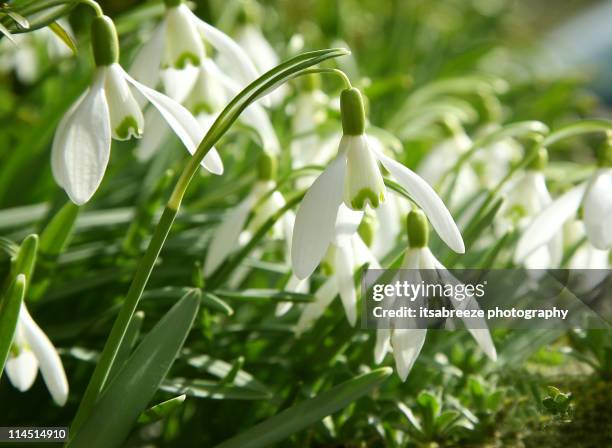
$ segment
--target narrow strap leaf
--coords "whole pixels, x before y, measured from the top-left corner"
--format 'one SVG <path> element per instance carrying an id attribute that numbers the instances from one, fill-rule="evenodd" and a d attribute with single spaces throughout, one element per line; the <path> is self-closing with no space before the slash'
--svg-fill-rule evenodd
<path id="1" fill-rule="evenodd" d="M 0 377 L 1 377 L 12 343 L 19 315 L 25 292 L 26 279 L 23 274 L 19 274 L 11 284 L 0 305 Z"/>

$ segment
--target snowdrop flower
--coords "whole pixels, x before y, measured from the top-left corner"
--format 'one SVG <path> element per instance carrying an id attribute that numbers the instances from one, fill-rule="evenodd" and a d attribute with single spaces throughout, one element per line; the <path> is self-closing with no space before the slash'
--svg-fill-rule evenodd
<path id="1" fill-rule="evenodd" d="M 600 250 L 609 250 L 612 246 L 612 146 L 607 144 L 603 151 L 599 168 L 595 170 L 588 180 L 569 190 L 554 201 L 537 216 L 519 240 L 515 257 L 515 262 L 520 262 L 539 248 L 548 243 L 559 234 L 562 229 L 563 224 L 575 216 L 579 208 L 582 207 L 582 219 L 584 223 L 586 235 L 593 247 Z"/>
<path id="2" fill-rule="evenodd" d="M 407 225 L 409 245 L 402 264 L 401 269 L 411 270 L 409 274 L 413 277 L 410 282 L 417 284 L 421 282 L 421 275 L 418 270 L 435 270 L 438 281 L 447 284 L 455 284 L 459 283 L 436 258 L 428 247 L 429 230 L 426 216 L 421 210 L 415 209 L 408 214 Z M 381 363 L 388 352 L 392 351 L 394 356 L 398 374 L 403 381 L 406 379 L 423 346 L 427 330 L 416 328 L 377 329 L 377 337 L 375 347 L 375 363 Z M 468 330 L 488 357 L 495 361 L 497 355 L 492 339 L 483 319 L 477 319 L 465 318 L 464 321 Z M 452 305 L 464 309 L 473 309 L 478 306 L 475 300 L 466 299 L 461 301 L 451 300 Z"/>
<path id="3" fill-rule="evenodd" d="M 548 156 L 546 149 L 540 148 L 534 160 L 517 181 L 509 185 L 505 194 L 505 200 L 498 214 L 495 228 L 496 234 L 500 236 L 515 227 L 522 231 L 526 228 L 538 213 L 551 204 L 552 199 L 547 188 L 543 171 L 547 163 Z M 524 266 L 528 269 L 544 269 L 557 267 L 561 261 L 563 251 L 562 244 L 562 235 L 559 233 L 547 244 L 540 247 L 523 260 Z"/>
<path id="4" fill-rule="evenodd" d="M 225 215 L 222 221 L 213 234 L 204 265 L 204 274 L 207 278 L 218 269 L 231 253 L 248 243 L 253 234 L 275 213 L 285 205 L 285 200 L 279 191 L 270 192 L 275 188 L 276 159 L 264 152 L 258 161 L 258 180 L 248 195 L 234 208 Z M 281 219 L 276 222 L 272 230 L 272 235 L 290 242 L 294 218 L 292 213 L 286 212 Z M 248 217 L 252 214 L 250 222 L 246 225 Z"/>
<path id="5" fill-rule="evenodd" d="M 329 277 L 314 294 L 315 301 L 306 305 L 303 310 L 295 329 L 297 335 L 301 334 L 319 318 L 335 297 L 339 295 L 349 324 L 353 327 L 357 320 L 357 294 L 355 286 L 354 275 L 357 270 L 367 263 L 371 269 L 380 269 L 380 265 L 360 236 L 355 230 L 361 220 L 362 212 L 353 212 L 345 206 L 341 205 L 338 215 L 334 240 L 330 243 L 323 263 L 325 272 Z"/>
<path id="6" fill-rule="evenodd" d="M 11 351 L 5 367 L 6 374 L 12 385 L 22 392 L 29 390 L 33 384 L 40 369 L 44 381 L 55 403 L 62 406 L 66 403 L 68 395 L 68 384 L 61 360 L 54 346 L 45 334 L 31 317 L 25 305 L 22 304 Z"/>
<path id="7" fill-rule="evenodd" d="M 611 250 L 601 250 L 596 248 L 586 239 L 575 251 L 568 263 L 568 268 L 577 270 L 584 269 L 594 269 L 605 270 L 610 267 L 609 255 Z M 562 234 L 564 242 L 566 247 L 571 247 L 581 242 L 586 236 L 585 224 L 581 221 L 577 220 L 571 220 L 565 224 Z"/>
<path id="8" fill-rule="evenodd" d="M 344 203 L 349 209 L 362 210 L 368 205 L 374 209 L 384 201 L 386 190 L 377 160 L 381 163 L 390 173 L 407 191 L 418 205 L 425 210 L 438 234 L 452 249 L 460 253 L 464 253 L 464 244 L 460 233 L 451 215 L 442 201 L 431 187 L 420 177 L 412 171 L 384 154 L 370 143 L 365 133 L 365 115 L 362 97 L 357 89 L 351 88 L 343 91 L 341 95 L 341 109 L 343 133 L 337 156 L 314 182 L 307 192 L 297 212 L 292 244 L 292 264 L 295 275 L 302 279 L 307 277 L 312 273 L 323 257 L 334 235 L 336 220 L 340 206 Z"/>
<path id="9" fill-rule="evenodd" d="M 102 181 L 110 155 L 111 138 L 122 140 L 141 136 L 144 130 L 144 120 L 140 108 L 133 95 L 129 85 L 135 87 L 159 112 L 193 155 L 205 133 L 192 115 L 183 107 L 164 95 L 136 81 L 126 73 L 118 63 L 119 48 L 115 27 L 110 19 L 105 16 L 95 18 L 92 23 L 92 44 L 96 66 L 92 85 L 74 104 L 59 123 L 52 145 L 52 168 L 55 179 L 75 204 L 82 205 L 90 199 Z M 205 168 L 216 174 L 221 174 L 224 168 L 217 151 L 212 149 L 202 163 Z"/>
<path id="10" fill-rule="evenodd" d="M 225 74 L 210 60 L 206 58 L 196 70 L 197 75 L 194 83 L 185 89 L 184 104 L 196 117 L 202 128 L 209 129 L 223 109 L 236 94 L 241 90 L 239 85 Z M 277 155 L 280 151 L 280 144 L 275 131 L 264 108 L 259 103 L 253 103 L 244 110 L 239 119 L 243 124 L 252 128 L 259 137 L 259 143 L 266 152 Z M 146 161 L 158 150 L 169 135 L 169 130 L 160 123 L 161 118 L 155 108 L 144 114 L 147 119 L 159 124 L 154 132 L 145 134 L 137 148 L 137 155 L 140 160 Z"/>
<path id="11" fill-rule="evenodd" d="M 210 45 L 227 60 L 231 61 L 234 80 L 243 86 L 254 80 L 258 75 L 254 65 L 242 48 L 233 40 L 223 32 L 199 19 L 181 0 L 165 0 L 166 8 L 163 20 L 155 29 L 152 36 L 142 47 L 136 56 L 130 72 L 137 80 L 151 87 L 155 87 L 160 79 L 161 70 L 169 70 L 163 84 L 171 88 L 174 82 L 184 82 L 183 69 L 190 67 L 198 67 L 207 58 L 205 43 Z"/>

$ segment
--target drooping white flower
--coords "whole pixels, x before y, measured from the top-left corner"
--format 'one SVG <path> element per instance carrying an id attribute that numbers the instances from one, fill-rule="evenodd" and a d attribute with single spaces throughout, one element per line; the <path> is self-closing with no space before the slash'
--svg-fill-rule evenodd
<path id="1" fill-rule="evenodd" d="M 108 17 L 97 17 L 92 24 L 92 40 L 97 67 L 95 71 L 93 83 L 83 95 L 77 100 L 60 121 L 52 144 L 52 170 L 57 183 L 65 190 L 72 201 L 79 205 L 88 201 L 101 183 L 110 157 L 111 138 L 122 140 L 141 136 L 145 125 L 141 110 L 132 93 L 130 85 L 136 88 L 159 112 L 187 148 L 193 154 L 204 135 L 204 131 L 197 121 L 184 107 L 162 94 L 138 82 L 128 75 L 118 63 L 118 45 L 114 26 Z M 213 147 L 201 164 L 212 173 L 219 174 L 223 173 L 223 165 L 217 152 Z"/>
<path id="2" fill-rule="evenodd" d="M 207 58 L 205 44 L 209 44 L 227 60 L 231 61 L 232 66 L 231 77 L 243 87 L 259 76 L 256 68 L 243 49 L 233 40 L 223 32 L 201 20 L 180 0 L 167 0 L 164 17 L 153 33 L 151 37 L 142 47 L 136 56 L 132 66 L 130 72 L 136 79 L 148 86 L 155 87 L 160 79 L 161 70 L 170 69 L 183 69 L 189 66 L 197 67 Z M 163 84 L 172 85 L 171 81 Z"/>
<path id="3" fill-rule="evenodd" d="M 335 297 L 339 295 L 349 324 L 354 326 L 357 320 L 357 295 L 354 276 L 356 271 L 367 262 L 370 269 L 380 268 L 378 262 L 369 250 L 355 229 L 359 223 L 362 213 L 349 210 L 346 206 L 342 205 L 338 217 L 336 236 L 329 246 L 325 259 L 326 270 L 330 277 L 314 293 L 315 301 L 306 305 L 303 310 L 295 329 L 297 335 L 301 334 L 308 328 L 323 314 Z"/>
<path id="4" fill-rule="evenodd" d="M 444 284 L 459 285 L 459 281 L 447 271 L 445 267 L 436 258 L 428 247 L 428 227 L 427 220 L 422 211 L 417 209 L 411 211 L 408 216 L 408 230 L 409 246 L 400 269 L 410 270 L 411 284 L 419 284 L 422 280 L 419 270 L 428 270 L 435 271 L 435 275 L 438 281 Z M 398 375 L 404 381 L 407 377 L 423 346 L 427 330 L 418 328 L 392 328 L 377 330 L 377 336 L 374 355 L 376 363 L 381 363 L 388 352 L 392 351 L 394 356 Z M 487 356 L 493 360 L 497 357 L 494 344 L 483 318 L 467 318 L 463 320 L 470 333 Z M 472 296 L 459 301 L 451 299 L 452 306 L 464 309 L 477 309 L 478 305 Z"/>
<path id="5" fill-rule="evenodd" d="M 612 246 L 612 168 L 603 167 L 596 170 L 591 176 L 589 180 L 578 185 L 565 193 L 555 200 L 538 215 L 524 233 L 518 243 L 515 258 L 515 262 L 521 262 L 539 248 L 548 243 L 561 232 L 563 224 L 575 216 L 578 210 L 582 206 L 582 216 L 587 237 L 594 248 L 601 250 L 609 250 Z"/>
<path id="6" fill-rule="evenodd" d="M 518 178 L 515 182 L 510 183 L 503 194 L 505 200 L 496 216 L 495 233 L 499 236 L 514 228 L 523 231 L 538 214 L 553 201 L 547 188 L 543 171 L 547 162 L 547 153 L 544 148 L 540 148 L 534 161 Z M 561 261 L 563 250 L 562 235 L 559 233 L 547 244 L 540 247 L 523 260 L 524 266 L 529 269 L 544 269 L 557 267 Z"/>
<path id="7" fill-rule="evenodd" d="M 258 179 L 249 193 L 239 204 L 226 214 L 212 236 L 204 264 L 204 275 L 208 277 L 219 268 L 231 253 L 248 243 L 253 234 L 271 217 L 285 205 L 285 199 L 279 191 L 275 190 L 275 159 L 269 155 L 264 153 L 260 158 L 258 166 Z M 275 224 L 272 230 L 273 236 L 286 241 L 288 251 L 294 219 L 292 212 L 288 211 Z M 233 283 L 240 283 L 235 278 Z M 250 215 L 252 219 L 246 224 Z"/>
<path id="8" fill-rule="evenodd" d="M 297 278 L 306 278 L 312 273 L 323 257 L 334 235 L 336 219 L 341 203 L 354 210 L 363 210 L 368 204 L 375 209 L 384 199 L 385 188 L 378 162 L 379 161 L 427 214 L 440 237 L 456 252 L 464 253 L 464 245 L 461 235 L 451 215 L 442 201 L 429 184 L 415 173 L 370 145 L 364 132 L 365 124 L 365 117 L 361 95 L 357 89 L 347 89 L 341 94 L 342 116 L 344 134 L 336 157 L 315 181 L 307 192 L 297 212 L 292 244 L 292 265 Z"/>
<path id="9" fill-rule="evenodd" d="M 62 406 L 66 403 L 68 395 L 68 384 L 61 360 L 55 348 L 49 339 L 31 317 L 25 305 L 22 304 L 10 354 L 5 366 L 7 376 L 12 385 L 22 392 L 29 390 L 33 384 L 40 369 L 44 381 L 55 403 Z"/>
<path id="10" fill-rule="evenodd" d="M 185 92 L 177 96 L 183 99 L 184 104 L 195 116 L 203 129 L 209 129 L 223 109 L 235 95 L 239 93 L 240 89 L 239 85 L 225 74 L 210 60 L 206 58 L 196 70 L 196 80 L 186 88 Z M 259 138 L 258 142 L 264 151 L 271 154 L 279 154 L 280 146 L 276 133 L 264 108 L 259 103 L 252 103 L 240 114 L 239 121 L 253 130 Z M 162 145 L 169 135 L 169 130 L 164 126 L 154 131 L 150 136 L 145 135 L 138 146 L 137 151 L 138 157 L 142 160 L 148 160 Z M 152 121 L 160 121 L 158 110 L 151 109 L 144 115 Z"/>

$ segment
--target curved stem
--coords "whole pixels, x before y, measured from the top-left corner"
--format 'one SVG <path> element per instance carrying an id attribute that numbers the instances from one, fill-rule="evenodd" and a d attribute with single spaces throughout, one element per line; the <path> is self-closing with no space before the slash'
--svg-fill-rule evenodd
<path id="1" fill-rule="evenodd" d="M 295 78 L 310 74 L 332 74 L 340 77 L 344 84 L 346 89 L 353 88 L 349 78 L 343 71 L 338 69 L 324 68 L 317 68 L 305 70 L 293 77 Z"/>
<path id="2" fill-rule="evenodd" d="M 98 17 L 102 17 L 104 14 L 102 9 L 100 5 L 94 0 L 80 0 L 80 3 L 89 6 L 93 9 L 95 13 Z"/>

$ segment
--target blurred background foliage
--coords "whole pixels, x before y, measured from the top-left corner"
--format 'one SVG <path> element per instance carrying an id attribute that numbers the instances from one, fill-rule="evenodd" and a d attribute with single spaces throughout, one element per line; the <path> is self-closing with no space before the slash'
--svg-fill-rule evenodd
<path id="1" fill-rule="evenodd" d="M 368 95 L 371 123 L 384 128 L 396 118 L 409 95 L 437 80 L 476 75 L 503 80 L 491 93 L 467 90 L 453 96 L 475 109 L 477 116 L 463 125 L 472 133 L 489 122 L 540 120 L 554 129 L 579 118 L 610 115 L 589 83 L 593 76 L 592 68 L 555 69 L 541 43 L 560 24 L 602 1 L 403 0 L 261 1 L 255 9 L 263 31 L 282 59 L 303 50 L 348 45 L 354 57 L 338 63 Z M 280 446 L 362 447 L 377 446 L 612 446 L 612 345 L 609 332 L 496 331 L 495 338 L 500 358 L 496 365 L 485 359 L 465 332 L 430 331 L 423 351 L 405 384 L 394 375 L 376 392 L 284 442 Z M 373 333 L 350 328 L 337 300 L 309 332 L 298 338 L 292 335 L 297 309 L 279 319 L 274 317 L 275 300 L 265 295 L 223 295 L 223 288 L 214 293 L 234 311 L 229 317 L 211 305 L 203 308 L 183 352 L 155 403 L 174 397 L 184 378 L 193 379 L 186 402 L 158 421 L 138 424 L 127 444 L 135 446 L 211 446 L 279 411 L 373 366 Z M 3 377 L 0 387 L 2 425 L 66 425 L 72 417 L 133 272 L 135 259 L 151 231 L 150 222 L 167 190 L 161 175 L 171 176 L 186 158 L 179 142 L 173 140 L 148 163 L 139 162 L 132 151 L 134 142 L 115 142 L 107 175 L 94 201 L 81 210 L 69 248 L 57 259 L 38 265 L 29 305 L 37 321 L 62 352 L 72 392 L 67 407 L 54 407 L 41 380 L 26 394 L 19 394 Z M 0 235 L 18 244 L 29 232 L 41 232 L 66 201 L 65 193 L 52 181 L 49 159 L 50 142 L 59 119 L 88 83 L 92 66 L 87 33 L 91 12 L 81 5 L 68 16 L 79 47 L 77 56 L 50 61 L 43 45 L 38 45 L 38 71 L 34 79 L 24 80 L 13 70 L 0 70 Z M 202 176 L 193 184 L 142 302 L 145 334 L 187 287 L 201 287 L 201 264 L 210 234 L 222 212 L 245 195 L 254 179 L 252 165 L 259 151 L 242 132 L 231 132 L 220 145 L 227 173 L 224 177 Z M 125 67 L 163 10 L 160 2 L 101 1 L 104 11 L 116 21 L 122 44 L 122 61 Z M 288 274 L 281 243 L 268 241 L 264 261 L 249 258 L 244 262 L 253 268 L 242 289 L 278 288 Z M 194 1 L 196 14 L 232 35 L 241 8 L 237 1 Z M 442 134 L 439 126 L 430 125 L 402 141 L 404 162 L 413 167 Z M 284 148 L 291 140 L 288 108 L 280 107 L 272 117 Z M 572 158 L 590 160 L 587 140 L 568 143 Z M 545 405 L 560 393 L 573 399 L 556 407 Z M 9 257 L 4 251 L 0 256 L 1 277 L 8 271 Z M 334 80 L 325 80 L 326 93 L 340 89 Z M 567 158 L 568 152 L 559 147 L 550 158 Z"/>

